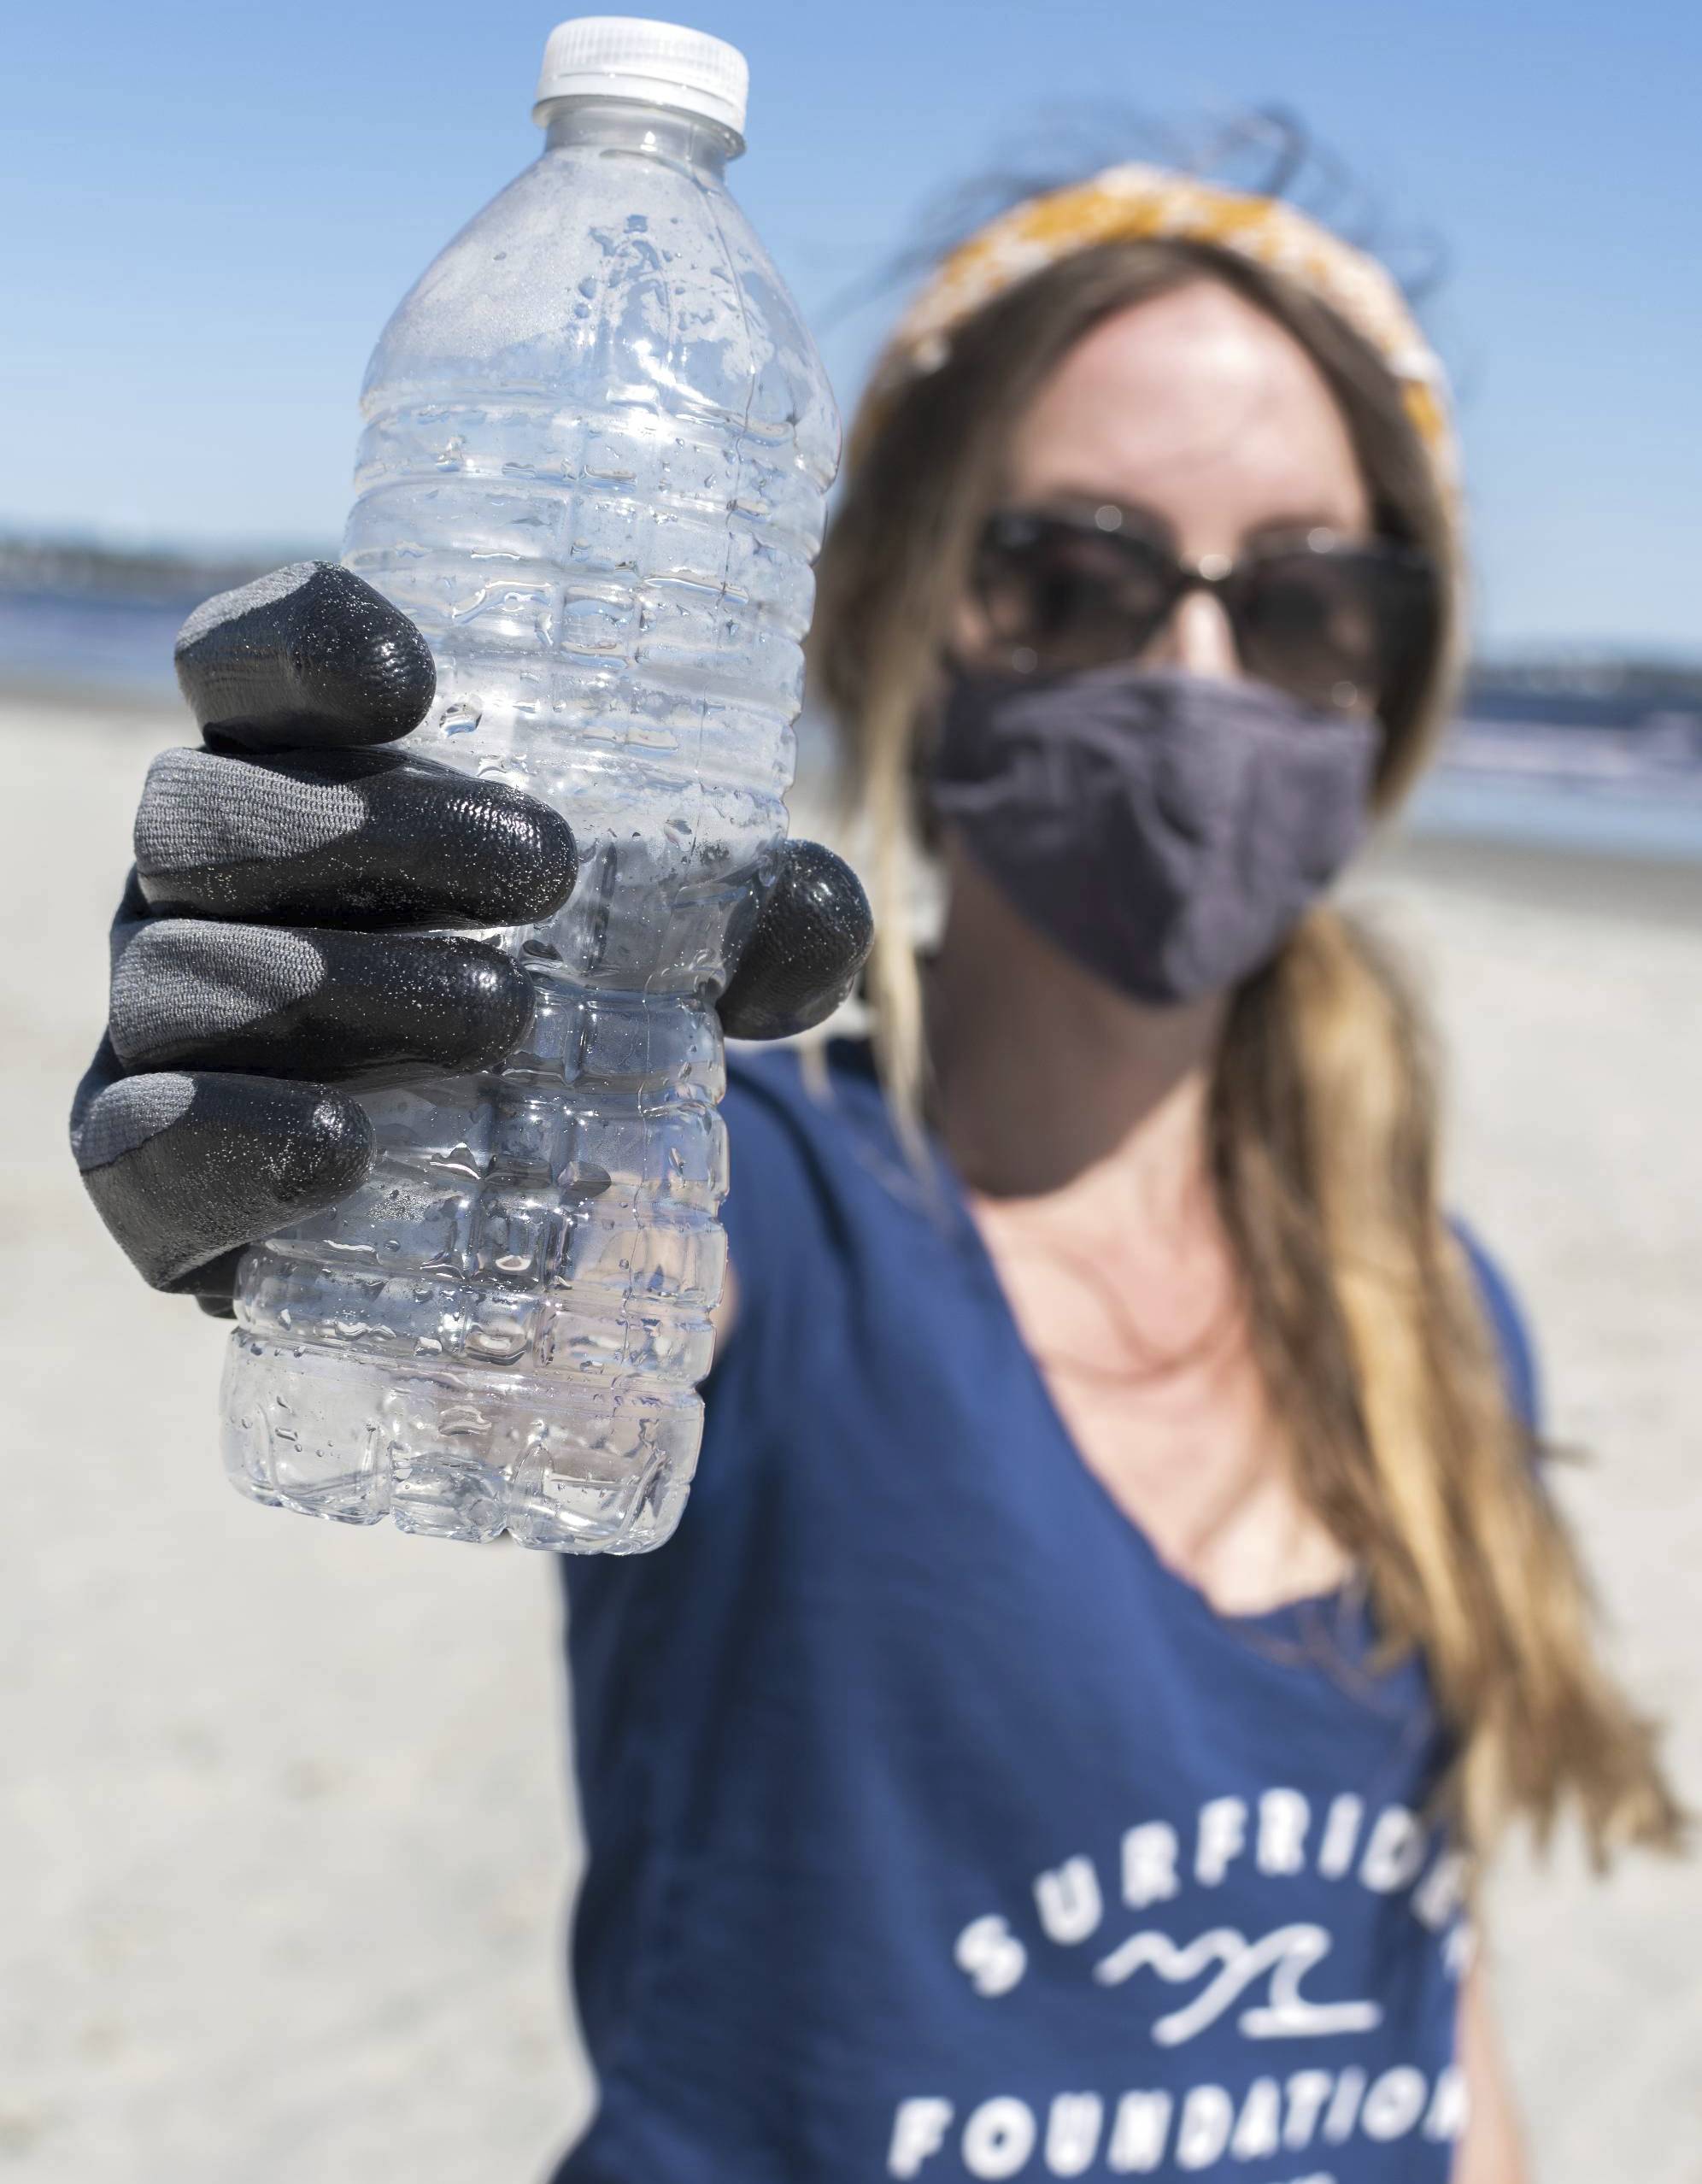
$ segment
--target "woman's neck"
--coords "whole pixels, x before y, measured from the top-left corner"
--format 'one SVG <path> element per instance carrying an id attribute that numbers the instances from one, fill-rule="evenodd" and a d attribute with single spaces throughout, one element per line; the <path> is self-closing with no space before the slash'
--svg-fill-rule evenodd
<path id="1" fill-rule="evenodd" d="M 1210 1085 L 1226 1008 L 1220 999 L 1159 1009 L 1131 1001 L 1074 964 L 1026 925 L 985 878 L 959 858 L 953 862 L 951 910 L 926 996 L 936 1127 L 968 1189 L 971 1206 L 1018 1329 L 1082 1459 L 1165 1559 L 1224 1612 L 1255 1612 L 1339 1583 L 1345 1559 L 1294 1486 L 1293 1451 L 1275 1418 L 1250 1343 L 1230 1248 L 1218 1219 L 1209 1159 Z"/>
<path id="2" fill-rule="evenodd" d="M 933 1120 L 950 1157 L 971 1189 L 991 1198 L 1035 1197 L 1064 1191 L 1077 1182 L 1096 1189 L 1117 1175 L 1116 1210 L 1127 1211 L 1129 1194 L 1148 1218 L 1179 1212 L 1206 1177 L 1210 1071 L 1223 1025 L 1221 998 L 1158 1008 L 1130 1000 L 1078 966 L 1029 925 L 961 852 L 948 852 L 951 908 L 927 984 L 927 1037 L 933 1089 Z"/>

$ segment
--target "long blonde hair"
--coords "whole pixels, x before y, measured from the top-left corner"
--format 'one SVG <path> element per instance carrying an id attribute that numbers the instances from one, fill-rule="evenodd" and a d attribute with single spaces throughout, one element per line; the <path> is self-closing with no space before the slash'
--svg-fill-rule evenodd
<path id="1" fill-rule="evenodd" d="M 1291 1430 L 1302 1495 L 1365 1574 L 1389 1648 L 1419 1647 L 1458 1754 L 1445 1794 L 1464 1834 L 1480 1847 L 1517 1811 L 1544 1833 L 1574 1797 L 1598 1856 L 1619 1841 L 1672 1841 L 1679 1824 L 1650 1737 L 1598 1661 L 1579 1564 L 1504 1393 L 1470 1271 L 1438 1203 L 1435 1081 L 1423 1018 L 1392 964 L 1347 915 L 1317 908 L 1232 999 L 1210 1095 L 1212 1174 L 1262 1373 Z M 866 855 L 878 933 L 868 983 L 882 1074 L 901 1131 L 918 1142 L 925 1071 L 920 981 L 909 915 L 918 854 L 918 783 L 945 641 L 1017 418 L 1065 350 L 1110 314 L 1200 279 L 1218 280 L 1276 320 L 1311 355 L 1341 408 L 1384 535 L 1419 545 L 1441 571 L 1443 606 L 1426 657 L 1385 702 L 1377 807 L 1392 809 L 1429 756 L 1455 691 L 1461 561 L 1453 524 L 1393 377 L 1372 349 L 1324 304 L 1281 275 L 1203 244 L 1165 240 L 1100 244 L 1064 257 L 986 306 L 958 332 L 940 368 L 874 388 L 852 437 L 842 497 L 820 561 L 811 684 L 838 721 L 849 800 Z"/>

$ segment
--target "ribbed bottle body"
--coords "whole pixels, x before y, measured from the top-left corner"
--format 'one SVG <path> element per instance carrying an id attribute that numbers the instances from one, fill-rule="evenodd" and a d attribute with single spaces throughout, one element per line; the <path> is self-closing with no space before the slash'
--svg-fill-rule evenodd
<path id="1" fill-rule="evenodd" d="M 379 1150 L 367 1183 L 343 1205 L 268 1242 L 244 1259 L 226 1392 L 226 1460 L 244 1491 L 318 1513 L 471 1539 L 508 1530 L 532 1545 L 625 1553 L 660 1543 L 676 1523 L 692 1471 L 725 1250 L 717 1212 L 727 1184 L 719 1030 L 713 1005 L 762 874 L 782 838 L 815 552 L 838 443 L 830 398 L 808 337 L 719 177 L 715 131 L 611 103 L 568 118 L 542 160 L 461 233 L 398 308 L 371 365 L 344 562 L 415 619 L 437 661 L 437 700 L 409 748 L 525 789 L 568 817 L 581 849 L 580 877 L 567 906 L 545 924 L 493 936 L 527 966 L 538 1000 L 531 1036 L 498 1071 L 367 1095 Z"/>

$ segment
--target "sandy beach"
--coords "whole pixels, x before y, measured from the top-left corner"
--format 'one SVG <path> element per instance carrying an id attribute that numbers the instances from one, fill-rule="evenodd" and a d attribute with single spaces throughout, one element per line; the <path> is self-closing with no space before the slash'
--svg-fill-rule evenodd
<path id="1" fill-rule="evenodd" d="M 378 2175 L 431 2184 L 534 2184 L 586 2110 L 589 2084 L 572 2044 L 560 1958 L 574 1855 L 552 1567 L 516 1548 L 469 1550 L 306 1524 L 245 1506 L 221 1480 L 213 1430 L 222 1327 L 140 1288 L 84 1201 L 64 1142 L 64 1110 L 104 1013 L 104 932 L 126 860 L 129 820 L 147 758 L 185 733 L 176 713 L 0 696 L 8 945 L 3 954 L 3 1412 L 9 1510 L 3 1529 L 5 1790 L 0 1795 L 0 2171 L 38 2184 L 343 2184 Z M 1423 970 L 1451 1053 L 1453 1196 L 1510 1271 L 1538 1335 L 1552 1436 L 1588 1453 L 1556 1486 L 1585 1541 L 1626 1673 L 1670 1729 L 1670 1757 L 1690 1801 L 1702 1801 L 1702 1655 L 1695 1600 L 1702 1554 L 1702 870 L 1429 839 L 1382 850 L 1358 892 Z M 1698 2184 L 1702 2178 L 1702 1865 L 1637 1859 L 1597 1884 L 1569 1843 L 1546 1869 L 1516 1847 L 1494 1881 L 1488 1927 L 1507 2038 L 1544 2184 Z"/>

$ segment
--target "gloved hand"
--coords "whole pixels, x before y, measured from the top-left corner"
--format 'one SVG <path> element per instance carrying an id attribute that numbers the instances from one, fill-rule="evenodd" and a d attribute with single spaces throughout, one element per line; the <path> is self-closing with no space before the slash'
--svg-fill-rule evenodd
<path id="1" fill-rule="evenodd" d="M 434 665 L 414 625 L 358 578 L 336 566 L 302 563 L 208 602 L 189 619 L 177 643 L 178 678 L 204 737 L 203 748 L 165 752 L 151 766 L 135 825 L 136 862 L 113 927 L 110 1024 L 72 1108 L 72 1146 L 105 1224 L 149 1283 L 227 1312 L 237 1263 L 246 1246 L 335 1202 L 361 1183 L 373 1154 L 372 1125 L 345 1084 L 472 1071 L 498 1063 L 530 1026 L 533 991 L 520 968 L 490 945 L 445 930 L 531 924 L 552 914 L 572 893 L 578 859 L 568 822 L 518 790 L 385 747 L 418 725 L 434 696 Z M 784 849 L 719 1009 L 731 1036 L 778 1037 L 820 1022 L 848 994 L 871 943 L 869 907 L 850 868 L 819 845 L 795 842 Z"/>

